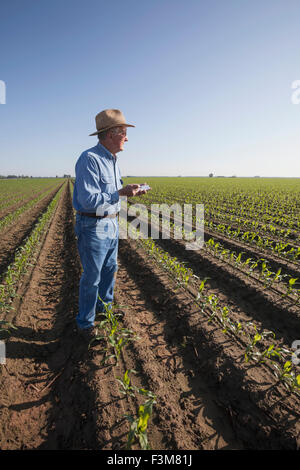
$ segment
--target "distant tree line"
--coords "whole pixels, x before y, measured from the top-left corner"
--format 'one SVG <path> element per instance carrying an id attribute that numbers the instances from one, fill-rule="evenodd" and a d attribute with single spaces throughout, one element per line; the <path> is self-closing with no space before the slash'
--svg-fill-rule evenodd
<path id="1" fill-rule="evenodd" d="M 32 178 L 32 176 L 22 175 L 11 175 L 3 176 L 5 175 L 0 175 L 0 179 L 10 179 L 25 178 Z"/>
<path id="2" fill-rule="evenodd" d="M 53 178 L 52 176 L 50 177 L 40 176 L 36 176 L 20 175 L 11 175 L 3 176 L 5 175 L 0 175 L 0 179 L 16 179 L 33 178 Z M 62 176 L 57 176 L 56 174 L 56 178 L 71 178 L 71 175 L 68 175 L 66 174 Z"/>

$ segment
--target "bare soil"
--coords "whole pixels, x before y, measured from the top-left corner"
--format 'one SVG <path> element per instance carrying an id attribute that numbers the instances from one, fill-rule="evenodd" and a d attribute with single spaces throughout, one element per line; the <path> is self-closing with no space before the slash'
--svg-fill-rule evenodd
<path id="1" fill-rule="evenodd" d="M 23 242 L 30 233 L 37 222 L 39 218 L 46 209 L 51 201 L 60 189 L 61 185 L 57 187 L 43 198 L 32 208 L 26 211 L 11 224 L 1 232 L 0 243 L 0 277 L 14 258 L 15 252 L 17 249 Z"/>
<path id="2" fill-rule="evenodd" d="M 277 383 L 271 371 L 265 366 L 246 365 L 243 360 L 243 347 L 233 338 L 225 334 L 213 323 L 209 323 L 186 291 L 178 287 L 160 267 L 132 240 L 120 240 L 118 273 L 116 285 L 116 310 L 123 314 L 122 325 L 133 330 L 141 338 L 126 347 L 118 364 L 100 365 L 104 356 L 102 343 L 97 343 L 89 349 L 76 333 L 75 320 L 78 303 L 78 286 L 81 270 L 74 232 L 74 223 L 69 185 L 66 185 L 35 265 L 27 279 L 26 290 L 16 302 L 17 309 L 13 320 L 18 329 L 13 331 L 11 337 L 5 337 L 7 352 L 6 365 L 0 366 L 0 449 L 31 449 L 56 450 L 85 449 L 100 450 L 125 448 L 129 426 L 124 414 L 135 415 L 142 398 L 127 398 L 120 393 L 116 378 L 123 375 L 126 370 L 133 369 L 137 372 L 132 378 L 132 383 L 155 393 L 157 397 L 150 423 L 148 436 L 152 449 L 168 450 L 249 449 L 299 450 L 299 399 Z M 189 262 L 199 263 L 199 270 L 210 270 L 211 277 L 215 276 L 213 288 L 238 307 L 241 313 L 248 317 L 262 313 L 271 299 L 265 300 L 261 294 L 244 285 L 240 279 L 235 282 L 233 272 L 228 283 L 228 273 L 224 273 L 210 261 L 189 258 Z M 277 313 L 270 321 L 286 340 L 290 340 L 295 315 L 292 311 L 283 327 Z M 225 289 L 227 283 L 234 285 L 234 290 Z M 266 322 L 269 314 L 261 315 L 261 321 Z M 165 245 L 170 252 L 176 248 Z"/>
<path id="3" fill-rule="evenodd" d="M 43 190 L 35 193 L 32 193 L 31 196 L 25 199 L 24 196 L 17 197 L 18 201 L 16 202 L 14 198 L 13 200 L 12 198 L 10 206 L 9 204 L 1 210 L 0 211 L 0 220 L 4 218 L 8 215 L 14 212 L 18 209 L 49 190 L 52 187 L 45 187 Z"/>

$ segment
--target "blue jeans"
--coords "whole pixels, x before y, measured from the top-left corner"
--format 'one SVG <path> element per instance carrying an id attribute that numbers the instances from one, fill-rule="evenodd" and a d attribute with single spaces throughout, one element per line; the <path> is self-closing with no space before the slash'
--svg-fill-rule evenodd
<path id="1" fill-rule="evenodd" d="M 96 313 L 104 311 L 104 306 L 100 299 L 107 303 L 111 303 L 113 300 L 114 289 L 117 266 L 118 240 L 119 236 L 118 223 L 117 218 L 111 218 L 97 219 L 77 214 L 75 230 L 77 237 L 77 243 L 83 271 L 80 281 L 79 292 L 79 310 L 76 319 L 79 328 L 88 328 L 94 325 L 95 317 Z"/>

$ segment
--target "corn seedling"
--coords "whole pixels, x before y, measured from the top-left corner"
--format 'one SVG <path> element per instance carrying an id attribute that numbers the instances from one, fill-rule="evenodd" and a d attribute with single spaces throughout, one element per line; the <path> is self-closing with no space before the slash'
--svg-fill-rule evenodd
<path id="1" fill-rule="evenodd" d="M 18 328 L 15 326 L 10 322 L 2 320 L 0 320 L 0 332 L 5 332 L 9 334 L 11 334 L 11 331 L 9 330 L 13 329 L 15 330 Z"/>
<path id="2" fill-rule="evenodd" d="M 282 295 L 284 296 L 282 297 L 284 297 L 288 295 L 293 292 L 294 288 L 294 286 L 296 282 L 299 279 L 297 278 L 290 278 L 288 284 L 286 291 L 286 293 Z"/>
<path id="3" fill-rule="evenodd" d="M 122 328 L 119 322 L 119 317 L 122 317 L 122 314 L 114 313 L 114 307 L 112 303 L 105 303 L 99 296 L 99 299 L 104 306 L 104 312 L 100 315 L 105 316 L 103 320 L 99 322 L 98 326 L 103 332 L 103 334 L 100 334 L 91 340 L 89 347 L 94 341 L 105 340 L 109 346 L 104 349 L 105 355 L 101 363 L 102 366 L 112 359 L 115 359 L 117 365 L 120 354 L 123 348 L 131 341 L 139 339 L 137 335 L 134 335 L 133 331 L 129 329 Z M 112 348 L 114 352 L 110 354 L 109 351 Z"/>
<path id="4" fill-rule="evenodd" d="M 272 344 L 262 352 L 261 355 L 259 362 L 262 363 L 267 359 L 273 360 L 274 359 L 281 359 L 282 357 L 281 350 L 280 348 L 276 348 L 274 344 Z"/>
<path id="5" fill-rule="evenodd" d="M 135 396 L 136 388 L 136 387 L 131 384 L 131 380 L 129 376 L 130 373 L 132 373 L 136 374 L 136 371 L 131 369 L 126 371 L 123 377 L 124 378 L 118 377 L 116 378 L 119 383 L 121 387 L 119 390 L 121 394 L 127 395 L 130 396 Z"/>
<path id="6" fill-rule="evenodd" d="M 130 422 L 130 430 L 128 434 L 126 449 L 130 450 L 136 439 L 139 443 L 142 450 L 150 450 L 150 446 L 148 440 L 147 431 L 149 419 L 152 414 L 153 406 L 156 402 L 156 396 L 150 392 L 143 389 L 138 390 L 143 390 L 144 394 L 150 396 L 148 400 L 139 406 L 138 415 L 135 419 L 132 415 L 125 415 L 126 419 Z"/>
<path id="7" fill-rule="evenodd" d="M 297 376 L 293 369 L 292 362 L 290 361 L 286 361 L 282 368 L 279 364 L 275 364 L 277 371 L 275 374 L 279 381 L 283 382 L 287 388 L 291 390 L 300 395 L 300 374 L 298 375 Z"/>
<path id="8" fill-rule="evenodd" d="M 263 340 L 268 336 L 272 336 L 275 337 L 275 336 L 274 332 L 266 330 L 262 331 L 263 332 L 258 332 L 256 325 L 255 326 L 252 322 L 248 323 L 248 324 L 253 326 L 255 333 L 252 338 L 249 336 L 250 341 L 246 349 L 244 357 L 245 358 L 245 362 L 249 362 L 252 359 L 257 360 L 257 361 L 261 359 L 263 354 L 259 349 L 255 348 L 256 345 Z M 268 357 L 266 352 L 263 358 Z"/>

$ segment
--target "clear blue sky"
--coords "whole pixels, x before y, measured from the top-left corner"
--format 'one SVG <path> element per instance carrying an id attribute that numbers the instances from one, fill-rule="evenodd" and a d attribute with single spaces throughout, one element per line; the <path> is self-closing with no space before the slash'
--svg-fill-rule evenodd
<path id="1" fill-rule="evenodd" d="M 126 1 L 76 0 L 0 0 L 0 79 L 6 83 L 6 104 L 0 104 L 0 174 L 20 174 L 52 176 L 68 173 L 74 174 L 74 165 L 81 152 L 97 143 L 97 139 L 88 135 L 95 130 L 95 114 L 106 108 L 119 108 L 136 128 L 128 131 L 129 140 L 123 152 L 118 155 L 122 175 L 194 175 L 205 176 L 212 171 L 215 175 L 262 176 L 300 176 L 300 105 L 291 104 L 292 82 L 300 79 L 300 0 L 130 0 Z"/>

